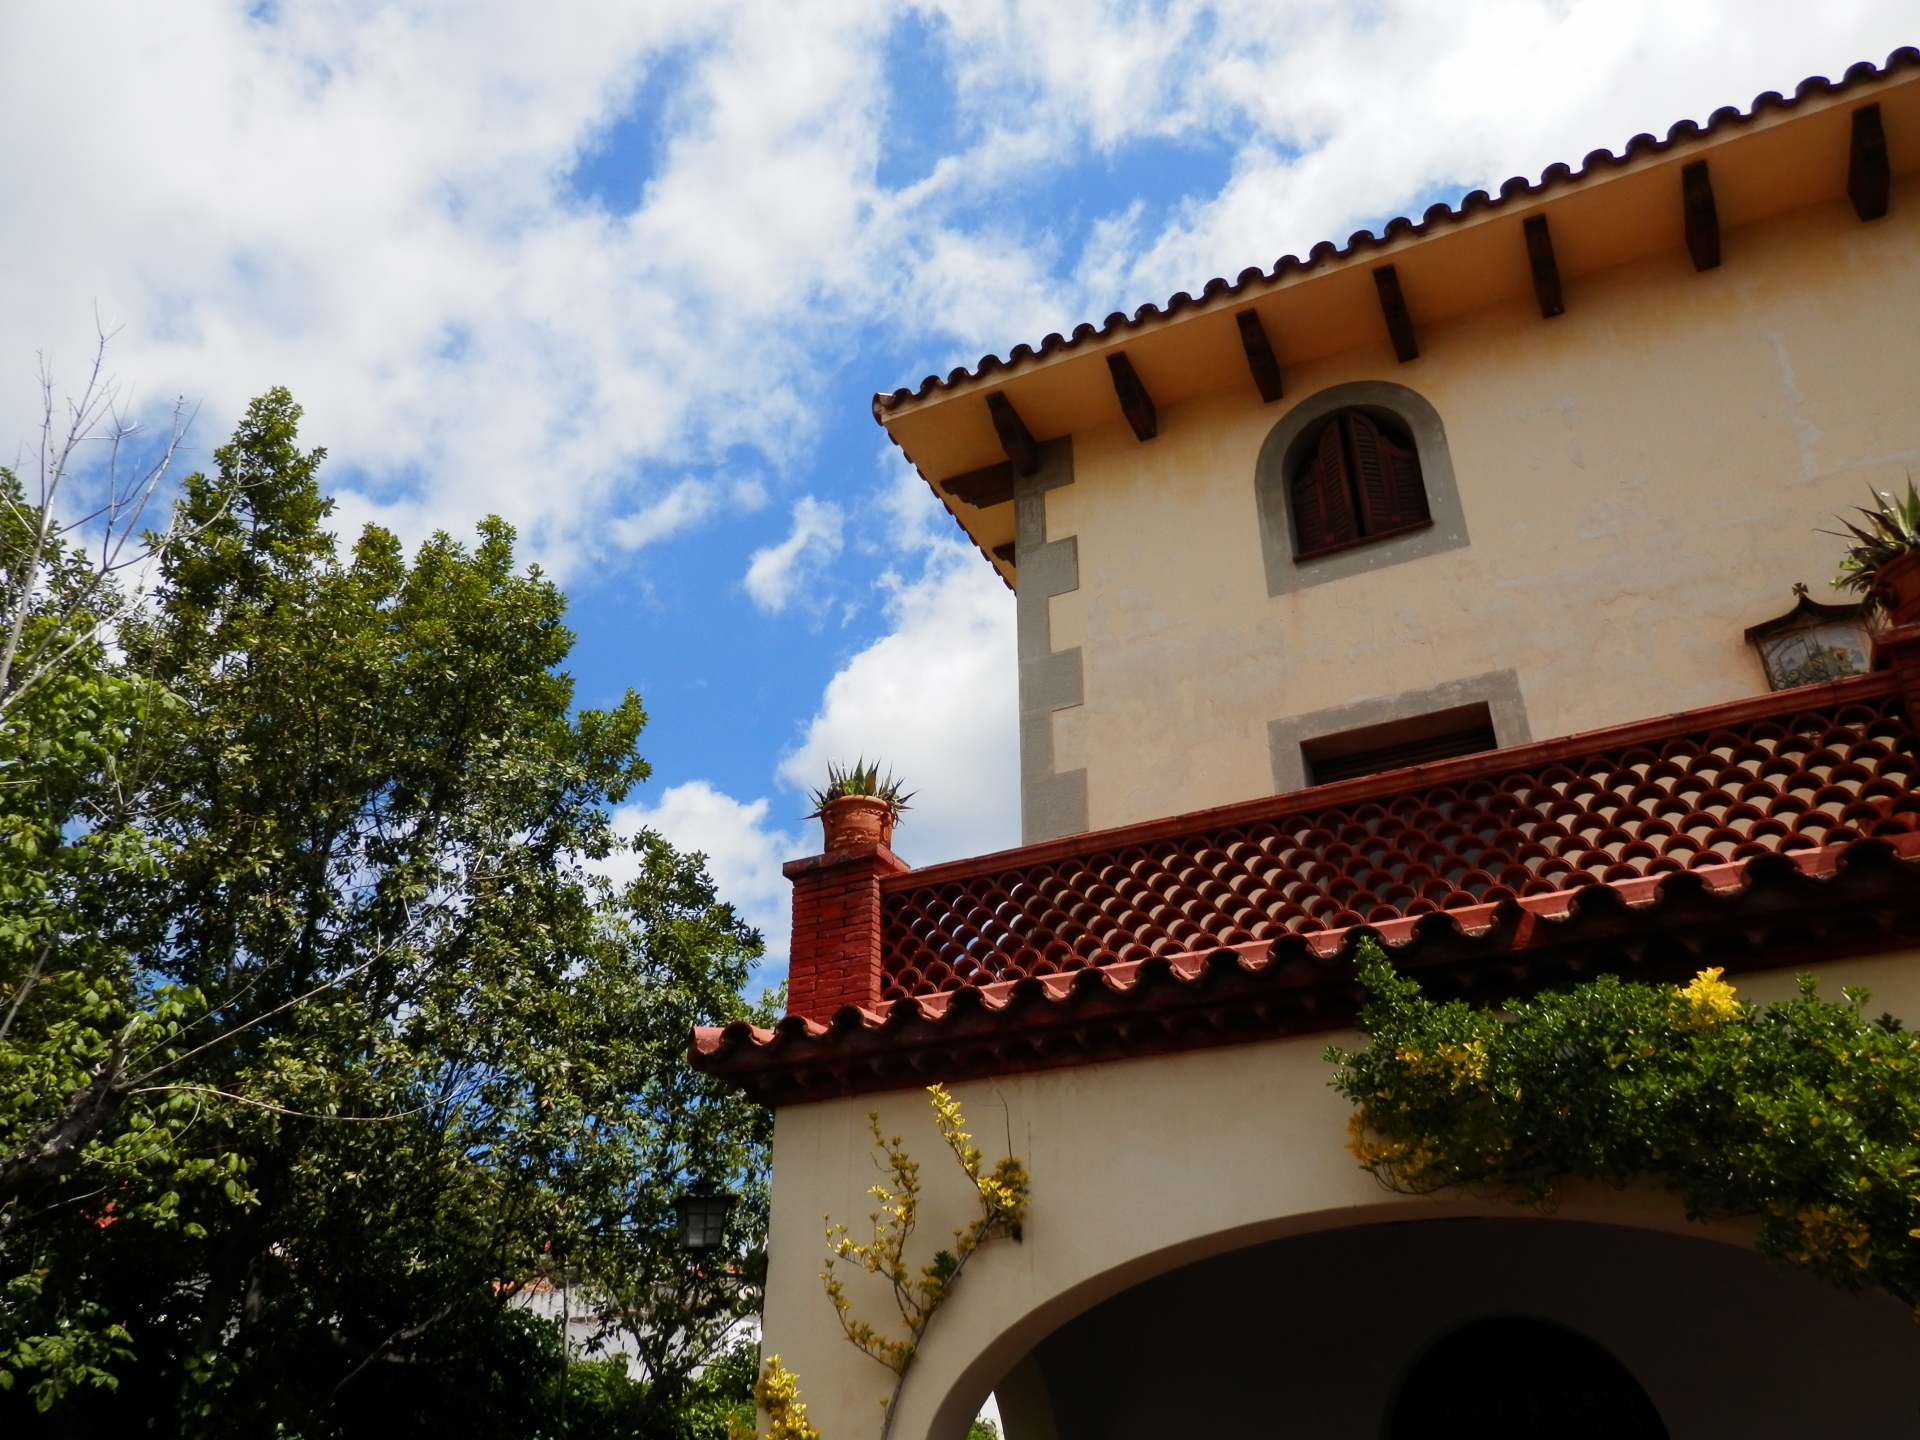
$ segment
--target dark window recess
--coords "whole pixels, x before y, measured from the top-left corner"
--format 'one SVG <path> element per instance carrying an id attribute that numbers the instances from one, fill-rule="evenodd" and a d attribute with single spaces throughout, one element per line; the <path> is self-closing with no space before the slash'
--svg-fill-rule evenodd
<path id="1" fill-rule="evenodd" d="M 1407 719 L 1352 730 L 1303 742 L 1301 748 L 1310 783 L 1319 785 L 1496 749 L 1498 744 L 1488 706 L 1483 702 Z"/>
<path id="2" fill-rule="evenodd" d="M 1309 441 L 1304 461 L 1289 486 L 1297 558 L 1304 558 L 1429 525 L 1431 520 L 1416 448 L 1409 437 L 1375 415 L 1358 409 L 1336 412 Z"/>
<path id="3" fill-rule="evenodd" d="M 1409 1372 L 1396 1399 L 1387 1434 L 1391 1440 L 1669 1440 L 1662 1418 L 1634 1376 L 1610 1353 L 1583 1335 L 1545 1322 L 1518 1317 L 1480 1320 L 1438 1341 Z"/>

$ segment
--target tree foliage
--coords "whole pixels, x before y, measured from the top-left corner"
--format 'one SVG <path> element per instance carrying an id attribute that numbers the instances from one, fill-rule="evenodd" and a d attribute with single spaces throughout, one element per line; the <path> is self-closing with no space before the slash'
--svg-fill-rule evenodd
<path id="1" fill-rule="evenodd" d="M 0 1387 L 0 1419 L 76 1435 L 93 1428 L 189 1435 L 583 1434 L 595 1414 L 621 1434 L 686 1434 L 700 1407 L 739 1405 L 752 1376 L 702 1381 L 756 1304 L 765 1204 L 766 1117 L 685 1065 L 687 1027 L 749 1016 L 739 996 L 760 940 L 716 895 L 701 863 L 651 834 L 621 841 L 608 813 L 648 772 L 635 747 L 646 717 L 634 694 L 607 710 L 574 710 L 562 593 L 536 570 L 516 566 L 511 527 L 487 519 L 471 547 L 437 534 L 412 554 L 375 526 L 343 554 L 317 480 L 324 453 L 298 446 L 298 407 L 277 390 L 255 402 L 211 471 L 185 480 L 153 598 L 105 635 L 88 634 L 59 671 L 0 719 L 0 1075 Z M 526 1295 L 558 1283 L 592 1307 L 603 1339 L 636 1343 L 647 1373 L 629 1382 L 622 1362 L 576 1368 Z M 727 1244 L 698 1262 L 676 1243 L 672 1197 L 696 1177 L 740 1192 Z M 90 583 L 85 558 L 58 546 L 50 583 L 14 592 L 25 628 L 80 624 L 58 586 Z M 17 567 L 35 535 L 0 515 L 0 560 Z"/>
<path id="2" fill-rule="evenodd" d="M 1428 1001 L 1371 940 L 1361 942 L 1359 976 L 1371 996 L 1360 1017 L 1371 1044 L 1357 1054 L 1331 1049 L 1336 1088 L 1355 1104 L 1352 1150 L 1388 1188 L 1422 1194 L 1459 1186 L 1508 1193 L 1524 1203 L 1541 1203 L 1569 1178 L 1623 1185 L 1644 1176 L 1679 1195 L 1692 1219 L 1757 1216 L 1761 1251 L 1847 1288 L 1877 1287 L 1920 1309 L 1920 1039 L 1891 1017 L 1866 1018 L 1867 992 L 1847 989 L 1842 1002 L 1822 1001 L 1811 977 L 1802 977 L 1797 998 L 1768 1006 L 1742 1002 L 1714 968 L 1682 987 L 1628 983 L 1609 976 L 1497 1010 Z"/>

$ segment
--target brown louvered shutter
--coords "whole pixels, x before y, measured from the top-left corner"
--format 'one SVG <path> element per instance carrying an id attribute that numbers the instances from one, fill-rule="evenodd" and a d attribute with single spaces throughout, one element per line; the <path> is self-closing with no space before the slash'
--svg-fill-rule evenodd
<path id="1" fill-rule="evenodd" d="M 1338 419 L 1325 424 L 1311 458 L 1293 483 L 1293 513 L 1296 529 L 1297 554 L 1306 554 L 1358 538 L 1358 530 Z"/>
<path id="2" fill-rule="evenodd" d="M 1381 452 L 1399 525 L 1408 526 L 1427 522 L 1431 519 L 1427 496 L 1417 454 L 1410 445 L 1404 446 L 1389 432 L 1381 431 Z"/>
<path id="3" fill-rule="evenodd" d="M 1416 455 L 1365 413 L 1354 411 L 1341 417 L 1350 434 L 1363 531 L 1368 534 L 1380 534 L 1428 521 L 1430 517 Z"/>

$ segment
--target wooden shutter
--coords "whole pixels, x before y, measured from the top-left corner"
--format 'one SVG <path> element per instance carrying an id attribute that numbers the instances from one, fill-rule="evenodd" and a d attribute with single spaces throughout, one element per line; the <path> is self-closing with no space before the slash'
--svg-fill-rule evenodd
<path id="1" fill-rule="evenodd" d="M 1416 454 L 1363 412 L 1351 411 L 1340 417 L 1350 436 L 1362 529 L 1365 534 L 1379 534 L 1426 522 L 1430 517 Z"/>
<path id="2" fill-rule="evenodd" d="M 1325 425 L 1310 458 L 1292 485 L 1293 516 L 1296 530 L 1296 553 L 1304 555 L 1358 538 L 1358 529 L 1338 418 Z"/>

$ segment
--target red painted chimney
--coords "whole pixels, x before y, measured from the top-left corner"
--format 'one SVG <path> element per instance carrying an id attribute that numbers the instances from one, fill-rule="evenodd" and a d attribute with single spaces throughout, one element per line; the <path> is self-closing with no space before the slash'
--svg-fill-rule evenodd
<path id="1" fill-rule="evenodd" d="M 874 1008 L 881 1004 L 882 963 L 881 878 L 911 868 L 884 844 L 872 842 L 785 863 L 782 871 L 793 884 L 793 927 L 788 985 L 788 1012 L 825 1023 L 843 1006 Z"/>

